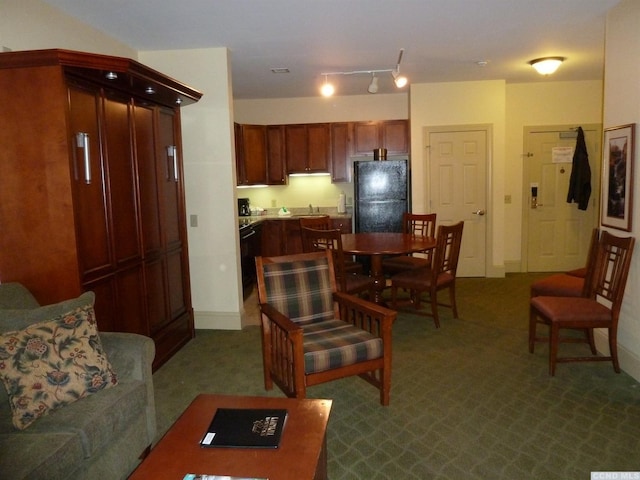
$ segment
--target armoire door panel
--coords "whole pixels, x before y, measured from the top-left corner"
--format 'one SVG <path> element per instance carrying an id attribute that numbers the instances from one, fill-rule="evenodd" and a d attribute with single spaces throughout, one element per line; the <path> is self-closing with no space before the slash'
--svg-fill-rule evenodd
<path id="1" fill-rule="evenodd" d="M 156 157 L 154 126 L 154 109 L 150 107 L 134 105 L 136 158 L 138 167 L 138 176 L 140 203 L 140 211 L 144 252 L 145 258 L 158 256 L 162 250 L 162 244 L 160 216 L 160 200 L 158 186 L 162 173 L 157 164 Z"/>
<path id="2" fill-rule="evenodd" d="M 73 168 L 76 222 L 78 253 L 82 280 L 108 272 L 111 268 L 111 245 L 109 241 L 110 233 L 105 195 L 106 188 L 105 173 L 106 169 L 102 159 L 101 140 L 99 130 L 99 92 L 82 89 L 72 85 L 69 89 L 69 129 L 71 137 L 70 142 L 73 147 Z"/>
<path id="3" fill-rule="evenodd" d="M 104 101 L 104 154 L 108 171 L 108 195 L 111 211 L 113 238 L 112 237 L 116 266 L 141 259 L 141 250 L 138 225 L 138 214 L 135 183 L 136 179 L 133 154 L 131 107 L 127 100 L 107 97 Z"/>
<path id="4" fill-rule="evenodd" d="M 143 266 L 140 264 L 128 269 L 119 271 L 116 275 L 118 315 L 115 327 L 117 331 L 123 331 L 147 335 L 149 330 L 146 318 L 144 304 L 145 293 L 144 289 Z"/>
<path id="5" fill-rule="evenodd" d="M 84 285 L 83 286 L 84 291 L 93 291 L 95 295 L 94 310 L 99 331 L 117 331 L 116 324 L 117 317 L 115 309 L 116 301 L 116 294 L 115 281 L 113 275 Z"/>
<path id="6" fill-rule="evenodd" d="M 181 177 L 180 160 L 168 154 L 168 148 L 173 148 L 172 155 L 178 155 L 179 151 L 175 138 L 175 131 L 174 112 L 164 109 L 158 109 L 158 160 L 160 165 L 164 164 L 166 173 L 162 178 L 161 188 L 162 204 L 162 224 L 165 242 L 165 248 L 175 248 L 180 246 L 182 242 L 180 225 L 183 220 L 181 214 Z"/>
<path id="7" fill-rule="evenodd" d="M 167 254 L 167 260 L 168 294 L 171 319 L 175 319 L 187 311 L 185 294 L 186 288 L 186 281 L 185 272 L 183 268 L 184 263 L 183 258 L 183 252 L 180 250 L 172 251 Z"/>
<path id="8" fill-rule="evenodd" d="M 152 335 L 161 329 L 169 320 L 167 313 L 167 297 L 165 289 L 165 276 L 164 259 L 160 259 L 145 264 L 145 281 L 147 293 L 147 312 L 150 330 Z"/>

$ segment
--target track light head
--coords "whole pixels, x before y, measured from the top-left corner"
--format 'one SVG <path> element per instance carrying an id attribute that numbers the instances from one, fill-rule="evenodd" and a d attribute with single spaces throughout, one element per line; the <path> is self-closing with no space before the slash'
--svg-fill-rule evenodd
<path id="1" fill-rule="evenodd" d="M 400 75 L 399 70 L 397 70 L 391 72 L 394 79 L 394 82 L 397 88 L 402 88 L 407 85 L 408 81 L 407 77 Z"/>
<path id="2" fill-rule="evenodd" d="M 324 97 L 328 97 L 332 96 L 335 92 L 335 88 L 332 84 L 328 82 L 328 77 L 329 76 L 325 75 L 325 81 L 321 88 L 321 93 Z"/>
<path id="3" fill-rule="evenodd" d="M 378 77 L 373 73 L 371 82 L 368 87 L 367 91 L 372 94 L 374 94 L 378 92 Z"/>

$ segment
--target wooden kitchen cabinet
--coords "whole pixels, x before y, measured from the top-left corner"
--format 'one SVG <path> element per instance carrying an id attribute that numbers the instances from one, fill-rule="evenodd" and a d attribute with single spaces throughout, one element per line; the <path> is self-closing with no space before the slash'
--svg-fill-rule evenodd
<path id="1" fill-rule="evenodd" d="M 261 223 L 262 227 L 261 250 L 263 256 L 267 257 L 283 255 L 284 248 L 283 243 L 283 220 L 266 220 Z"/>
<path id="2" fill-rule="evenodd" d="M 262 255 L 267 257 L 303 253 L 300 222 L 298 218 L 286 218 L 282 219 L 266 220 L 261 222 L 262 228 L 262 234 L 261 247 Z M 332 218 L 332 229 L 339 229 L 344 233 L 352 233 L 351 218 Z"/>
<path id="3" fill-rule="evenodd" d="M 243 124 L 236 127 L 235 133 L 236 137 L 236 157 L 237 185 L 255 185 L 267 183 L 267 127 L 263 125 L 247 125 Z"/>
<path id="4" fill-rule="evenodd" d="M 387 155 L 400 155 L 409 153 L 409 140 L 410 136 L 408 120 L 389 120 L 385 121 L 354 122 L 353 127 L 353 155 L 373 155 L 373 150 L 379 148 L 387 148 Z"/>
<path id="5" fill-rule="evenodd" d="M 332 229 L 340 229 L 343 234 L 352 233 L 352 218 L 331 218 L 332 225 Z"/>
<path id="6" fill-rule="evenodd" d="M 316 124 L 303 124 L 285 125 L 284 129 L 285 133 L 285 151 L 286 157 L 287 173 L 320 173 L 329 172 L 329 162 L 331 153 L 330 146 L 330 124 L 324 123 Z"/>
<path id="7" fill-rule="evenodd" d="M 0 211 L 0 271 L 3 281 L 23 282 L 42 304 L 58 302 L 92 289 L 96 294 L 95 312 L 100 330 L 133 332 L 151 336 L 156 344 L 155 369 L 193 336 L 193 316 L 190 294 L 181 154 L 179 99 L 182 106 L 196 102 L 202 94 L 132 60 L 63 50 L 0 53 L 0 97 L 4 127 L 1 133 L 3 175 L 0 179 Z M 154 93 L 145 93 L 152 86 Z"/>
<path id="8" fill-rule="evenodd" d="M 343 122 L 341 123 L 331 123 L 331 170 L 332 182 L 337 183 L 346 182 L 350 182 L 352 177 L 351 173 L 352 165 L 351 159 L 352 151 L 351 141 L 352 133 L 352 123 Z"/>
<path id="9" fill-rule="evenodd" d="M 286 164 L 285 139 L 285 129 L 283 125 L 270 125 L 266 127 L 267 143 L 267 157 L 266 161 L 267 169 L 267 185 L 284 185 L 287 183 Z"/>

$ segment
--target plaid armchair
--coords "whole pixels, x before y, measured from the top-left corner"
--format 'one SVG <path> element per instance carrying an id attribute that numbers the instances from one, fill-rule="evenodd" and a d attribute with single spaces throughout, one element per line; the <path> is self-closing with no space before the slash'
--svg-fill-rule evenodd
<path id="1" fill-rule="evenodd" d="M 392 325 L 396 317 L 396 312 L 337 290 L 331 251 L 325 251 L 278 257 L 256 257 L 259 301 L 260 305 L 265 389 L 270 390 L 275 382 L 288 397 L 306 398 L 306 387 L 348 376 L 359 375 L 380 390 L 381 405 L 389 405 L 391 370 L 391 343 Z"/>

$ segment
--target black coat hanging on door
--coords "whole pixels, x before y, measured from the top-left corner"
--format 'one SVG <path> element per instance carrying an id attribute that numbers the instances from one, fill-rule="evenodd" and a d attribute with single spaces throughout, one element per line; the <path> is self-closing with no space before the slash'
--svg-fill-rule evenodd
<path id="1" fill-rule="evenodd" d="M 572 162 L 572 169 L 569 184 L 569 189 L 567 197 L 567 203 L 578 203 L 578 209 L 583 210 L 587 209 L 591 192 L 591 173 L 583 129 L 578 126 L 578 134 Z"/>

